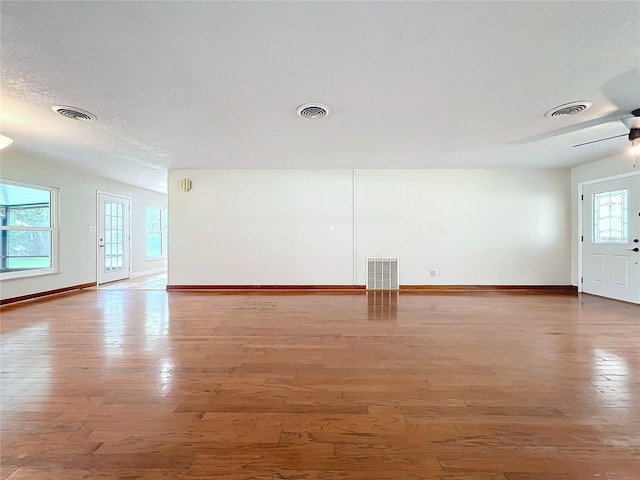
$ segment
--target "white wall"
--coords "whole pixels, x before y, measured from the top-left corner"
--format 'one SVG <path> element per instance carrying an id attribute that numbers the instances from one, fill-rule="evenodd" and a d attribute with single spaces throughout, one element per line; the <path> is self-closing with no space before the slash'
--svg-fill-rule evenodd
<path id="1" fill-rule="evenodd" d="M 565 285 L 569 283 L 569 172 L 564 170 L 404 170 L 396 171 L 357 171 L 357 283 L 365 283 L 365 256 L 400 256 L 402 284 L 486 285 L 542 285 L 546 284 Z M 429 277 L 429 270 L 440 270 L 440 277 Z M 449 231 L 442 232 L 445 225 Z"/>
<path id="2" fill-rule="evenodd" d="M 170 219 L 169 246 L 169 284 L 178 285 L 340 285 L 353 284 L 352 195 L 351 190 L 352 176 L 350 171 L 238 170 L 220 170 L 216 171 L 169 171 L 169 213 Z M 193 189 L 187 193 L 180 191 L 180 181 L 184 176 L 193 180 Z M 330 223 L 336 227 L 334 232 L 329 231 Z M 210 224 L 213 232 L 207 231 Z"/>
<path id="3" fill-rule="evenodd" d="M 570 280 L 570 175 L 568 170 L 360 170 L 316 171 L 294 170 L 231 170 L 199 171 L 178 170 L 169 172 L 169 213 L 171 220 L 169 248 L 169 285 L 365 285 L 365 257 L 370 256 L 400 256 L 400 280 L 403 285 L 448 284 L 496 284 L 568 285 Z M 193 181 L 193 189 L 186 194 L 179 189 L 180 179 L 186 177 Z M 440 277 L 429 277 L 429 270 L 440 270 Z"/>
<path id="4" fill-rule="evenodd" d="M 96 265 L 97 246 L 96 233 L 89 231 L 89 226 L 96 226 L 96 194 L 98 190 L 131 197 L 132 219 L 132 236 L 131 269 L 133 275 L 164 268 L 167 260 L 146 261 L 146 206 L 167 208 L 167 196 L 162 194 L 124 184 L 63 167 L 47 158 L 24 152 L 12 146 L 2 152 L 0 167 L 0 176 L 4 179 L 58 188 L 59 222 L 59 273 L 39 276 L 4 280 L 1 282 L 0 295 L 3 299 L 82 284 L 95 282 L 97 274 Z"/>
<path id="5" fill-rule="evenodd" d="M 625 153 L 620 155 L 606 159 L 574 167 L 571 171 L 571 210 L 572 214 L 571 221 L 571 281 L 572 285 L 578 285 L 578 240 L 579 236 L 578 215 L 578 209 L 581 208 L 579 197 L 579 184 L 582 182 L 619 175 L 636 172 L 640 169 L 640 159 L 638 160 L 635 169 L 631 158 Z"/>

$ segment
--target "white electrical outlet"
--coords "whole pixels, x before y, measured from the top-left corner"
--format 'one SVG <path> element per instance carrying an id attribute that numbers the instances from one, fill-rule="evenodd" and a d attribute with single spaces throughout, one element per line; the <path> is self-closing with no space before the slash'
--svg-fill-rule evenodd
<path id="1" fill-rule="evenodd" d="M 442 228 L 442 232 L 448 232 L 448 225 L 443 225 Z"/>
<path id="2" fill-rule="evenodd" d="M 334 232 L 335 230 L 335 226 L 334 224 L 330 224 L 329 226 L 329 230 L 330 232 Z"/>
<path id="3" fill-rule="evenodd" d="M 208 225 L 207 231 L 210 232 L 214 231 L 213 230 L 213 225 Z"/>
<path id="4" fill-rule="evenodd" d="M 430 272 L 430 276 L 433 277 L 439 277 L 440 275 L 440 271 L 438 270 L 431 270 Z"/>

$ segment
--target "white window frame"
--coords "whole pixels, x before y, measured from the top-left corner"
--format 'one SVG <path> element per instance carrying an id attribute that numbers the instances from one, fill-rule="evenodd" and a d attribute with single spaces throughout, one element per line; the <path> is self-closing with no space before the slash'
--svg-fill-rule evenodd
<path id="1" fill-rule="evenodd" d="M 12 180 L 4 178 L 0 178 L 0 183 L 46 191 L 50 191 L 50 227 L 0 226 L 0 231 L 49 231 L 51 234 L 51 266 L 47 267 L 4 272 L 0 272 L 0 279 L 1 281 L 19 278 L 31 277 L 55 274 L 59 273 L 58 263 L 59 253 L 59 246 L 58 239 L 59 235 L 58 222 L 58 209 L 57 202 L 59 191 L 57 188 L 49 186 L 32 184 Z"/>
<path id="2" fill-rule="evenodd" d="M 165 219 L 167 210 L 160 207 L 147 205 L 145 211 L 145 248 L 146 260 L 150 261 L 166 259 L 167 257 L 167 227 Z M 147 248 L 147 239 L 149 234 L 160 234 L 161 248 L 161 254 L 159 255 L 149 256 Z M 149 209 L 157 210 L 159 211 L 160 225 L 160 230 L 151 231 L 147 230 L 148 225 L 147 220 L 147 213 Z"/>

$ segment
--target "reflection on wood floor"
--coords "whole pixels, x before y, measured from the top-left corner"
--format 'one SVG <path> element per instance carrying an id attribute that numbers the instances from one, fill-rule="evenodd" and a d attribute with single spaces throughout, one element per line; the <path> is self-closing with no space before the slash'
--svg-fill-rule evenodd
<path id="1" fill-rule="evenodd" d="M 365 294 L 211 294 L 204 292 L 167 292 L 149 282 L 119 283 L 2 310 L 2 479 L 106 479 L 323 480 L 368 479 L 511 480 L 638 480 L 640 476 L 640 308 L 632 305 L 588 296 L 496 294 L 429 295 L 376 292 Z"/>
<path id="2" fill-rule="evenodd" d="M 132 278 L 122 281 L 118 281 L 102 284 L 96 287 L 100 289 L 119 290 L 166 290 L 167 282 L 167 273 L 156 275 L 150 275 Z"/>
<path id="3" fill-rule="evenodd" d="M 398 300 L 400 295 L 398 291 L 366 291 L 368 320 L 393 320 L 397 319 Z"/>

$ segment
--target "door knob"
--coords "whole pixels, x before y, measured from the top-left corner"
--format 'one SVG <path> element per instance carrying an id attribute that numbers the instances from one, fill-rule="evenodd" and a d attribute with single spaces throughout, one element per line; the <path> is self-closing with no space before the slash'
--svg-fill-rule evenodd
<path id="1" fill-rule="evenodd" d="M 627 249 L 628 251 L 639 252 L 640 250 L 640 248 L 636 247 L 635 248 Z"/>

